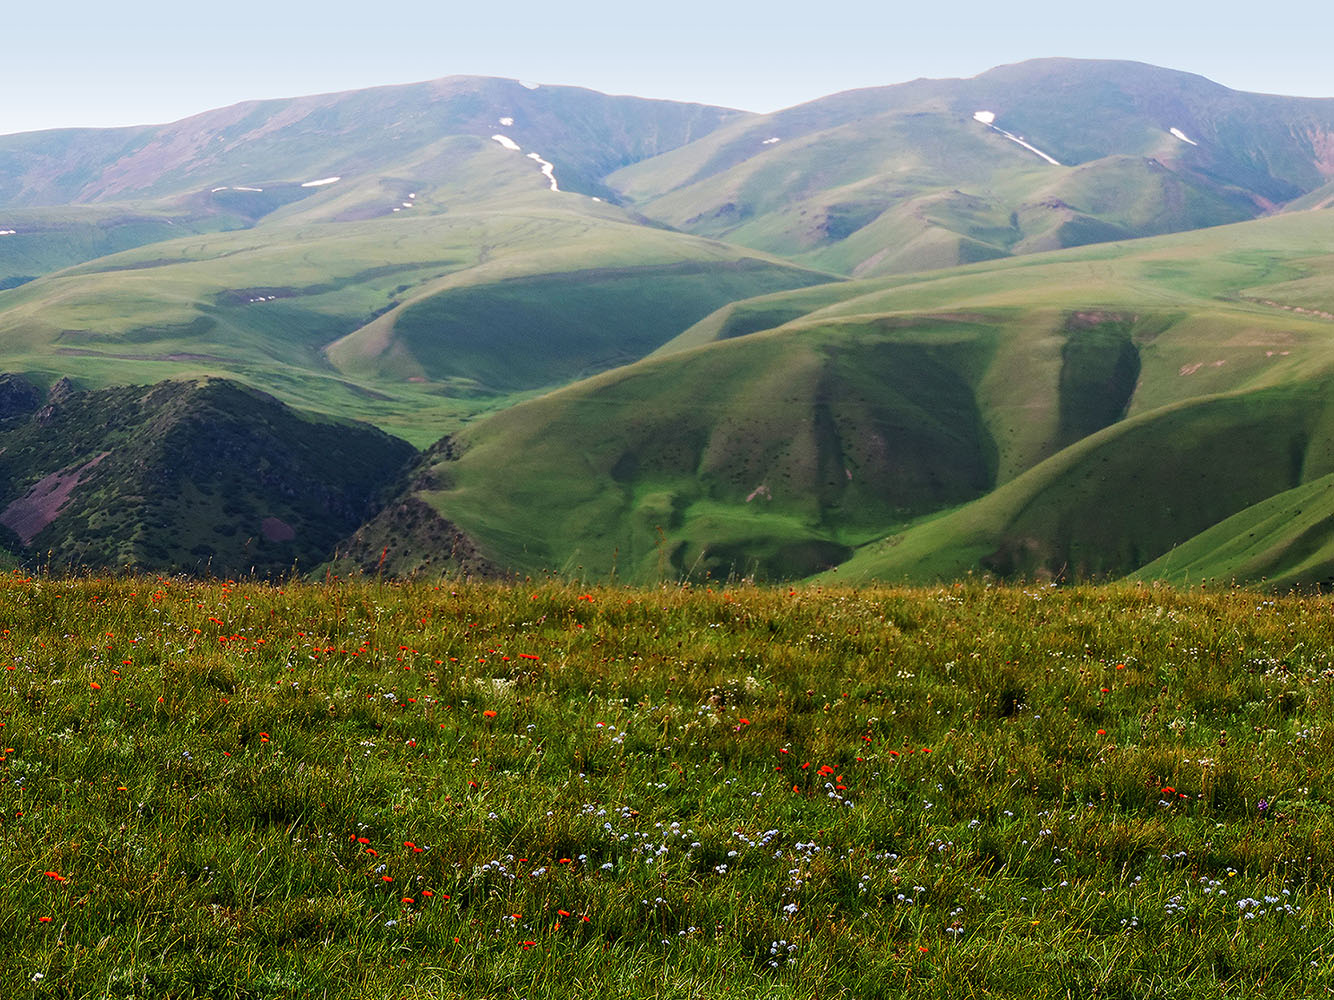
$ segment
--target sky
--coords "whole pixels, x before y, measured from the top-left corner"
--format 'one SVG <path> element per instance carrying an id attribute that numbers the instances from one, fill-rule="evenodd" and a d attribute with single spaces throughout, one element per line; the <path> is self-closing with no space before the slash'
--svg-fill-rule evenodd
<path id="1" fill-rule="evenodd" d="M 1326 0 L 1272 0 L 1262 4 L 1220 0 L 1121 0 L 1106 4 L 1020 0 L 987 3 L 980 0 L 802 0 L 671 0 L 656 4 L 635 0 L 491 0 L 464 4 L 446 0 L 398 0 L 392 3 L 229 0 L 218 5 L 162 0 L 10 0 L 0 21 L 0 134 L 49 128 L 160 123 L 249 99 L 286 97 L 470 74 L 581 86 L 612 93 L 719 104 L 763 113 L 855 87 L 887 85 L 919 77 L 970 77 L 997 65 L 1046 56 L 1130 59 L 1200 74 L 1232 88 L 1298 96 L 1334 97 L 1334 61 L 1322 57 L 1318 42 L 1334 30 L 1334 6 Z"/>

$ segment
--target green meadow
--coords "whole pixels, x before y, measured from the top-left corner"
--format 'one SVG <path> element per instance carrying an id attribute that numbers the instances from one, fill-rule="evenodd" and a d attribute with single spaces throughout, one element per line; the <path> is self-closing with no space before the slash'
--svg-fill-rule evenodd
<path id="1" fill-rule="evenodd" d="M 1334 627 L 1328 599 L 1126 585 L 1100 588 L 966 584 L 920 589 L 580 586 L 543 580 L 481 585 L 446 579 L 400 584 L 368 579 L 273 585 L 144 577 L 12 577 L 0 584 L 0 977 L 13 997 L 526 997 L 1133 996 L 1137 997 L 1312 996 L 1333 986 L 1334 789 L 1329 785 Z"/>
<path id="2" fill-rule="evenodd" d="M 434 210 L 424 195 L 417 215 L 338 223 L 276 219 L 259 228 L 179 238 L 105 256 L 0 292 L 0 334 L 3 365 L 43 383 L 68 375 L 89 388 L 226 374 L 307 410 L 367 420 L 424 448 L 465 420 L 544 389 L 642 357 L 730 300 L 828 280 L 833 276 L 699 239 L 626 222 L 618 213 L 579 196 L 544 193 L 554 200 L 474 211 Z M 565 305 L 553 312 L 544 306 L 554 298 Z"/>
<path id="3" fill-rule="evenodd" d="M 1237 526 L 1265 520 L 1266 504 L 1334 472 L 1331 399 L 1329 220 L 1326 213 L 1304 212 L 1202 231 L 1047 253 L 911 275 L 820 284 L 729 303 L 638 361 L 529 400 L 462 429 L 419 495 L 464 530 L 496 565 L 527 572 L 583 570 L 642 583 L 689 573 L 781 580 L 828 572 L 827 580 L 931 583 L 974 572 L 1098 579 L 1160 574 L 1177 582 L 1240 579 L 1310 586 L 1334 579 L 1334 565 L 1309 529 L 1334 513 L 1318 490 L 1302 524 L 1265 521 L 1266 540 L 1241 551 L 1228 531 L 1196 537 L 1235 516 Z"/>

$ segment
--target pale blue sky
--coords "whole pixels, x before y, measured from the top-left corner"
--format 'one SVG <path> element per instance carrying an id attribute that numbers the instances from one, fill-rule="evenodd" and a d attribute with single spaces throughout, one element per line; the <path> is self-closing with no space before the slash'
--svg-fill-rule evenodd
<path id="1" fill-rule="evenodd" d="M 211 6 L 170 0 L 0 0 L 0 133 L 52 127 L 160 122 L 248 99 L 289 96 L 413 81 L 466 73 L 584 86 L 613 93 L 707 102 L 765 112 L 854 87 L 897 83 L 920 76 L 972 76 L 993 66 L 1043 56 L 1132 59 L 1197 73 L 1237 89 L 1334 98 L 1334 63 L 1322 50 L 1334 24 L 1334 6 L 1326 0 L 1274 0 L 1262 4 L 1217 0 L 1122 0 L 1099 4 L 1026 0 L 1003 3 L 968 0 L 805 0 L 671 0 L 657 5 L 635 0 L 508 0 L 365 3 L 232 0 Z"/>

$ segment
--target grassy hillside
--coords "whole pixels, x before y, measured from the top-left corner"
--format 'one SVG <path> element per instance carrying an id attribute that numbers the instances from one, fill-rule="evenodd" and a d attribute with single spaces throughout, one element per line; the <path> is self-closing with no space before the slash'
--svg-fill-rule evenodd
<path id="1" fill-rule="evenodd" d="M 166 125 L 119 129 L 56 130 L 0 137 L 0 206 L 14 207 L 115 201 L 208 192 L 217 187 L 264 188 L 276 182 L 302 183 L 337 176 L 357 179 L 427 158 L 452 136 L 486 140 L 499 131 L 554 163 L 569 190 L 598 195 L 598 179 L 613 169 L 697 139 L 725 122 L 746 117 L 745 113 L 702 105 L 611 96 L 572 87 L 527 87 L 514 80 L 456 76 L 421 83 L 311 96 L 249 102 L 210 111 Z"/>
<path id="2" fill-rule="evenodd" d="M 0 788 L 0 975 L 23 995 L 393 998 L 461 995 L 613 998 L 911 996 L 1234 996 L 1263 981 L 1267 997 L 1305 998 L 1330 990 L 1331 755 L 1331 622 L 1327 601 L 1147 588 L 955 587 L 927 590 L 497 587 L 285 582 L 277 587 L 140 576 L 110 580 L 12 577 L 1 582 L 5 779 Z"/>
<path id="3" fill-rule="evenodd" d="M 635 224 L 614 208 L 573 195 L 538 190 L 526 202 L 465 212 L 430 209 L 360 222 L 327 223 L 269 220 L 257 229 L 174 240 L 99 259 L 0 294 L 0 364 L 47 382 L 68 374 L 90 387 L 216 374 L 237 378 L 304 408 L 372 420 L 425 446 L 466 416 L 496 405 L 510 393 L 547 386 L 642 356 L 730 299 L 825 280 L 828 276 L 718 244 Z M 496 146 L 494 155 L 506 162 L 512 155 Z"/>
<path id="4" fill-rule="evenodd" d="M 1253 218 L 1324 187 L 1334 169 L 1326 149 L 1334 127 L 1334 102 L 1237 93 L 1195 76 L 1133 63 L 1051 59 L 1002 67 L 968 80 L 927 80 L 839 94 L 780 112 L 731 122 L 695 143 L 626 167 L 609 181 L 643 212 L 677 226 L 857 276 L 917 271 L 1030 252 L 1199 228 Z"/>
<path id="5" fill-rule="evenodd" d="M 1234 515 L 1267 524 L 1269 500 L 1327 475 L 1334 271 L 1327 201 L 1334 102 L 1260 97 L 1140 64 L 1048 60 L 1000 68 L 976 78 L 849 92 L 766 116 L 475 78 L 235 106 L 166 126 L 101 133 L 63 132 L 0 138 L 0 365 L 45 389 L 70 377 L 81 389 L 225 376 L 315 414 L 368 421 L 422 448 L 448 435 L 372 524 L 338 522 L 344 564 L 385 571 L 569 572 L 642 581 L 686 576 L 792 578 L 840 567 L 857 578 L 928 579 L 967 572 L 1119 576 L 1177 550 L 1189 559 L 1164 573 L 1230 569 L 1303 582 L 1334 574 L 1310 532 L 1272 531 L 1258 563 L 1208 531 Z M 101 560 L 125 558 L 87 522 Z M 83 469 L 93 452 L 38 477 Z M 306 556 L 330 556 L 325 537 Z"/>
<path id="6" fill-rule="evenodd" d="M 622 369 L 509 410 L 454 437 L 452 451 L 434 467 L 438 486 L 421 494 L 474 538 L 491 562 L 514 568 L 580 570 L 599 577 L 615 569 L 629 579 L 697 572 L 800 576 L 839 560 L 880 524 L 978 495 L 995 476 L 995 445 L 979 417 L 968 373 L 981 367 L 989 349 L 987 333 L 964 324 L 939 324 L 925 331 L 869 326 L 855 335 L 844 329 L 809 338 L 752 338 Z"/>
<path id="7" fill-rule="evenodd" d="M 369 517 L 415 453 L 407 444 L 364 425 L 316 421 L 293 412 L 272 398 L 220 379 L 84 392 L 63 390 L 42 401 L 35 391 L 11 405 L 0 427 L 0 515 L 8 548 L 26 563 L 59 568 L 131 568 L 204 574 L 278 576 L 309 569 L 328 558 L 339 541 Z"/>
<path id="8" fill-rule="evenodd" d="M 1326 251 L 1334 218 L 1317 212 L 1134 243 L 987 263 L 964 269 L 790 291 L 727 306 L 645 360 L 500 413 L 455 435 L 416 495 L 461 529 L 494 565 L 530 572 L 545 569 L 642 580 L 686 575 L 794 577 L 839 564 L 838 578 L 938 579 L 973 572 L 1113 577 L 1136 570 L 1218 522 L 1334 469 L 1328 412 L 1334 367 L 1322 278 L 1334 265 Z"/>
<path id="9" fill-rule="evenodd" d="M 115 130 L 69 130 L 0 137 L 0 363 L 45 384 L 67 375 L 95 387 L 212 375 L 236 378 L 310 410 L 374 420 L 425 445 L 470 416 L 507 403 L 520 394 L 638 358 L 729 300 L 828 279 L 829 275 L 664 231 L 606 202 L 602 178 L 613 169 L 689 142 L 744 114 L 724 109 L 476 77 L 453 77 L 420 84 L 236 105 L 162 126 Z M 606 273 L 605 287 L 583 290 L 591 272 Z M 517 350 L 529 359 L 522 370 L 504 359 Z"/>
<path id="10" fill-rule="evenodd" d="M 1190 538 L 1131 575 L 1135 578 L 1199 583 L 1238 580 L 1260 581 L 1275 589 L 1296 587 L 1328 589 L 1334 582 L 1334 512 L 1329 491 L 1334 485 L 1334 476 L 1328 474 L 1310 480 L 1297 487 L 1266 498 Z"/>
<path id="11" fill-rule="evenodd" d="M 72 265 L 147 244 L 174 239 L 186 235 L 241 227 L 246 220 L 239 215 L 220 212 L 170 210 L 173 206 L 130 206 L 113 208 L 63 207 L 48 209 L 0 209 L 0 265 L 0 291 L 12 288 L 43 275 Z"/>

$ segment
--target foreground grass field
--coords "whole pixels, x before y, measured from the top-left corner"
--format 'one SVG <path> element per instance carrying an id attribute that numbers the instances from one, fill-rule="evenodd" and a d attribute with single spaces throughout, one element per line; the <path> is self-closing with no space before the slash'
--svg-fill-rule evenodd
<path id="1" fill-rule="evenodd" d="M 1330 777 L 1334 620 L 1329 600 L 1139 588 L 750 589 L 348 584 L 261 586 L 152 579 L 10 579 L 1 585 L 0 985 L 13 997 L 432 997 L 1227 996 L 1258 989 L 1271 998 L 1325 993 L 1334 979 L 1334 793 Z"/>

